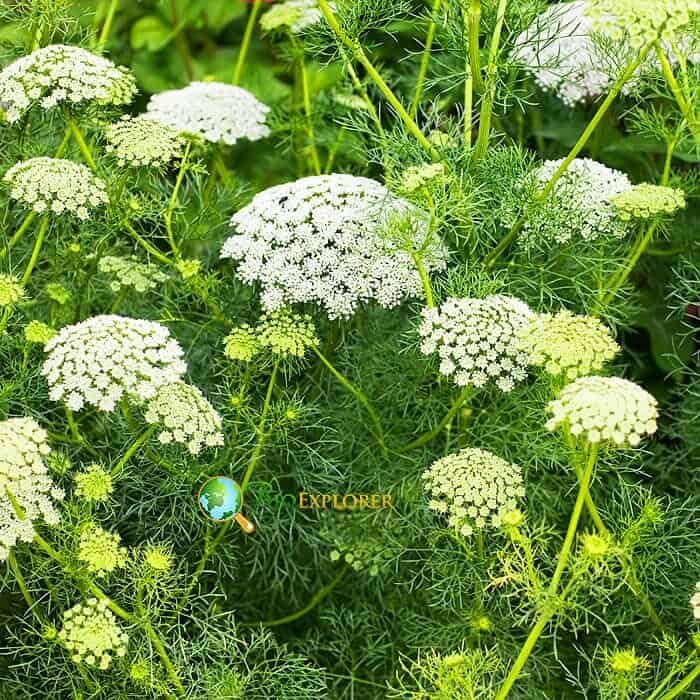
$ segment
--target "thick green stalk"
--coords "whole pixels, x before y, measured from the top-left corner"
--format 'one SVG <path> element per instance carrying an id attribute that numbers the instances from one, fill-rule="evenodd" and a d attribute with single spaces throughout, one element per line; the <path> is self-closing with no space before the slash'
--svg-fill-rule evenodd
<path id="1" fill-rule="evenodd" d="M 418 141 L 425 150 L 436 160 L 440 157 L 438 152 L 425 136 L 371 62 L 367 57 L 360 44 L 347 35 L 340 25 L 326 0 L 317 0 L 320 9 L 326 20 L 340 42 L 348 48 L 355 59 L 362 65 L 369 76 L 393 108 L 408 130 Z"/>
<path id="2" fill-rule="evenodd" d="M 417 112 L 420 102 L 427 73 L 432 48 L 437 28 L 437 18 L 441 8 L 442 0 L 433 0 L 431 19 L 428 28 L 417 79 L 412 100 L 409 109 L 409 113 L 412 118 L 416 117 Z"/>
<path id="3" fill-rule="evenodd" d="M 477 93 L 483 92 L 484 86 L 481 73 L 479 40 L 480 34 L 481 4 L 481 0 L 470 0 L 470 5 L 468 11 L 469 56 L 470 68 L 474 89 Z"/>
<path id="4" fill-rule="evenodd" d="M 147 252 L 153 257 L 163 264 L 171 268 L 175 267 L 176 263 L 159 250 L 139 234 L 128 221 L 122 219 L 121 224 L 132 238 Z"/>
<path id="5" fill-rule="evenodd" d="M 412 252 L 411 255 L 420 277 L 426 299 L 426 305 L 429 307 L 434 307 L 435 305 L 430 279 L 423 263 L 421 254 L 418 252 Z"/>
<path id="6" fill-rule="evenodd" d="M 32 210 L 27 214 L 17 230 L 8 241 L 7 245 L 0 253 L 0 260 L 4 259 L 12 248 L 20 241 L 36 217 L 37 216 L 36 212 Z"/>
<path id="7" fill-rule="evenodd" d="M 32 610 L 35 608 L 35 602 L 32 597 L 25 580 L 20 570 L 13 550 L 11 549 L 8 555 L 7 559 L 10 569 L 12 572 L 19 587 L 23 597 L 29 609 Z"/>
<path id="8" fill-rule="evenodd" d="M 90 149 L 84 138 L 82 133 L 79 127 L 72 117 L 68 116 L 67 118 L 69 127 L 72 135 L 85 161 L 93 172 L 96 172 L 96 165 Z"/>
<path id="9" fill-rule="evenodd" d="M 177 204 L 178 195 L 187 169 L 187 164 L 191 149 L 191 142 L 188 141 L 180 163 L 176 180 L 164 217 L 165 225 L 169 243 L 176 260 L 180 260 L 181 256 L 179 248 L 175 240 L 172 225 L 172 220 L 175 208 Z"/>
<path id="10" fill-rule="evenodd" d="M 111 29 L 116 11 L 119 4 L 119 0 L 111 0 L 110 5 L 109 5 L 96 47 L 96 52 L 100 54 L 104 51 Z"/>
<path id="11" fill-rule="evenodd" d="M 235 87 L 239 85 L 248 53 L 255 25 L 262 6 L 262 0 L 254 0 L 248 18 L 242 41 L 233 74 L 232 83 Z"/>
<path id="12" fill-rule="evenodd" d="M 684 691 L 690 687 L 700 675 L 700 663 L 698 663 L 688 674 L 661 697 L 660 700 L 671 700 L 679 696 Z M 650 696 L 649 700 L 653 697 L 656 697 L 656 693 L 652 696 Z"/>
<path id="13" fill-rule="evenodd" d="M 49 216 L 45 215 L 42 219 L 38 230 L 33 250 L 28 264 L 24 272 L 21 282 L 23 286 L 26 286 L 39 258 L 40 253 L 44 243 L 49 223 Z"/>
<path id="14" fill-rule="evenodd" d="M 119 476 L 124 468 L 131 459 L 138 451 L 141 447 L 151 436 L 156 430 L 157 426 L 150 426 L 135 440 L 121 458 L 112 469 L 110 473 L 113 478 Z"/>

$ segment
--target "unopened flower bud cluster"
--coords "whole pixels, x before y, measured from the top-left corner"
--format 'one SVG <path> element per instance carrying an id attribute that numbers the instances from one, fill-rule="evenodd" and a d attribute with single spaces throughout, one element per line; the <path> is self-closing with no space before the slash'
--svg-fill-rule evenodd
<path id="1" fill-rule="evenodd" d="M 125 68 L 117 67 L 109 60 L 76 46 L 62 45 L 49 45 L 18 59 L 0 71 L 0 104 L 5 111 L 5 117 L 10 123 L 15 122 L 31 107 L 36 104 L 47 110 L 58 105 L 70 106 L 92 102 L 103 105 L 107 104 L 120 105 L 129 103 L 136 92 L 136 85 L 133 77 Z"/>
<path id="2" fill-rule="evenodd" d="M 233 145 L 240 139 L 247 139 L 253 141 L 266 137 L 269 133 L 269 129 L 264 123 L 270 108 L 255 98 L 250 92 L 238 87 L 216 82 L 193 82 L 184 88 L 176 90 L 170 90 L 154 95 L 148 103 L 146 117 L 170 126 L 178 132 L 197 135 L 209 142 Z"/>
<path id="3" fill-rule="evenodd" d="M 412 166 L 406 169 L 401 179 L 401 189 L 407 192 L 413 192 L 426 186 L 432 181 L 443 177 L 445 173 L 445 169 L 443 163 L 430 163 L 419 166 Z"/>
<path id="4" fill-rule="evenodd" d="M 64 492 L 55 486 L 49 474 L 44 460 L 50 453 L 46 432 L 32 418 L 11 418 L 0 422 L 0 561 L 6 560 L 11 548 L 19 541 L 31 542 L 35 534 L 33 521 L 41 517 L 49 526 L 59 523 L 59 515 L 53 502 L 63 500 Z"/>
<path id="5" fill-rule="evenodd" d="M 257 331 L 248 324 L 243 324 L 235 329 L 225 338 L 224 355 L 234 361 L 250 362 L 260 351 L 261 347 Z"/>
<path id="6" fill-rule="evenodd" d="M 576 315 L 567 310 L 562 310 L 554 314 L 536 314 L 528 323 L 520 329 L 518 340 L 519 347 L 528 354 L 528 364 L 543 368 L 549 374 L 572 380 L 599 370 L 620 352 L 620 348 L 611 335 L 609 330 L 595 317 Z"/>
<path id="7" fill-rule="evenodd" d="M 107 204 L 109 200 L 104 182 L 98 178 L 85 166 L 65 159 L 44 157 L 36 157 L 28 160 L 18 162 L 5 173 L 3 180 L 10 184 L 10 197 L 20 202 L 33 211 L 40 214 L 45 212 L 55 214 L 69 213 L 82 220 L 88 220 L 91 210 Z"/>
<path id="8" fill-rule="evenodd" d="M 136 257 L 127 258 L 116 256 L 104 256 L 99 260 L 98 269 L 102 272 L 109 274 L 114 278 L 110 285 L 111 291 L 118 292 L 124 287 L 130 287 L 139 294 L 156 288 L 167 279 L 167 275 L 153 265 L 141 263 Z"/>
<path id="9" fill-rule="evenodd" d="M 56 334 L 56 330 L 50 326 L 38 320 L 31 320 L 24 329 L 24 336 L 27 343 L 44 345 L 49 340 Z"/>
<path id="10" fill-rule="evenodd" d="M 427 234 L 428 218 L 426 213 L 392 194 L 375 180 L 343 174 L 309 177 L 267 189 L 255 196 L 252 202 L 234 215 L 231 222 L 237 233 L 224 242 L 221 258 L 231 258 L 238 263 L 237 276 L 247 284 L 260 284 L 262 305 L 269 312 L 297 303 L 312 302 L 320 304 L 331 318 L 351 316 L 360 303 L 372 300 L 387 308 L 395 307 L 405 298 L 422 294 L 422 285 L 410 254 L 389 235 L 390 222 L 402 218 L 410 222 L 410 235 L 416 248 L 422 244 Z M 428 272 L 443 269 L 446 264 L 446 251 L 441 243 L 433 241 L 423 253 L 423 264 Z"/>
<path id="11" fill-rule="evenodd" d="M 617 214 L 622 220 L 645 219 L 658 215 L 670 215 L 686 206 L 685 196 L 682 190 L 674 188 L 655 185 L 647 183 L 642 183 L 611 198 L 610 202 Z"/>
<path id="12" fill-rule="evenodd" d="M 0 273 L 0 308 L 14 308 L 25 296 L 24 289 L 19 280 L 12 275 Z"/>
<path id="13" fill-rule="evenodd" d="M 106 502 L 113 491 L 113 480 L 111 474 L 98 464 L 94 463 L 87 466 L 83 471 L 76 473 L 74 477 L 75 485 L 75 495 L 84 500 L 91 503 Z"/>
<path id="14" fill-rule="evenodd" d="M 113 315 L 101 315 L 64 328 L 45 345 L 48 355 L 41 370 L 50 387 L 49 397 L 54 401 L 64 401 L 71 410 L 78 411 L 86 405 L 92 405 L 103 411 L 111 412 L 121 399 L 126 398 L 140 402 L 153 398 L 158 387 L 178 380 L 186 370 L 182 349 L 166 327 L 154 322 Z"/>
<path id="15" fill-rule="evenodd" d="M 180 381 L 160 385 L 156 391 L 155 396 L 148 401 L 144 417 L 149 424 L 164 426 L 157 438 L 164 444 L 178 443 L 185 445 L 191 454 L 197 455 L 203 447 L 216 447 L 224 444 L 224 437 L 221 429 L 222 419 L 210 403 L 197 388 Z"/>
<path id="16" fill-rule="evenodd" d="M 270 31 L 284 27 L 288 27 L 292 33 L 297 34 L 316 23 L 323 17 L 316 0 L 287 0 L 274 5 L 260 18 L 260 26 L 265 31 Z"/>
<path id="17" fill-rule="evenodd" d="M 565 387 L 557 399 L 548 403 L 548 412 L 552 414 L 546 425 L 549 431 L 565 425 L 574 437 L 582 436 L 591 444 L 603 443 L 619 447 L 639 445 L 643 437 L 654 434 L 657 428 L 658 407 L 656 399 L 638 385 L 622 378 L 590 376 L 580 378 Z"/>
<path id="18" fill-rule="evenodd" d="M 113 613 L 108 607 L 107 601 L 103 599 L 90 598 L 84 603 L 79 603 L 63 613 L 63 626 L 57 635 L 71 656 L 72 661 L 102 670 L 108 669 L 114 657 L 124 657 L 129 636 L 121 630 Z"/>
<path id="19" fill-rule="evenodd" d="M 122 167 L 159 167 L 166 166 L 180 155 L 185 144 L 185 139 L 179 135 L 178 130 L 147 115 L 141 115 L 134 117 L 126 115 L 117 122 L 108 126 L 105 132 L 105 138 L 107 142 L 106 151 L 116 157 L 118 165 Z"/>
<path id="20" fill-rule="evenodd" d="M 466 537 L 470 536 L 477 530 L 500 527 L 506 514 L 516 509 L 520 500 L 526 495 L 520 467 L 506 461 L 487 451 L 477 448 L 467 448 L 438 460 L 422 475 L 425 492 L 429 500 L 428 505 L 431 510 L 446 517 L 450 526 Z"/>
<path id="21" fill-rule="evenodd" d="M 127 549 L 121 545 L 121 537 L 116 533 L 111 533 L 96 525 L 91 525 L 81 533 L 78 548 L 78 559 L 85 564 L 88 571 L 98 577 L 102 577 L 125 565 L 127 557 Z"/>
<path id="22" fill-rule="evenodd" d="M 452 378 L 457 385 L 482 387 L 491 381 L 504 392 L 512 391 L 516 383 L 526 378 L 527 355 L 518 345 L 518 334 L 532 316 L 532 312 L 524 302 L 513 297 L 502 295 L 492 295 L 483 299 L 471 298 L 448 298 L 439 308 L 427 308 L 423 310 L 421 323 L 418 330 L 422 340 L 420 347 L 422 354 L 429 355 L 436 352 L 440 359 L 439 372 Z"/>

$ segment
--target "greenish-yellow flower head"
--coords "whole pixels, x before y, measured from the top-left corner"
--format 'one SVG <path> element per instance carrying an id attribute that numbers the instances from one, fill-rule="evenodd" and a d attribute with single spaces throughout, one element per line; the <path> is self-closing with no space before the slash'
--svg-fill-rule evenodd
<path id="1" fill-rule="evenodd" d="M 75 495 L 84 500 L 91 503 L 104 502 L 108 500 L 113 491 L 113 480 L 111 474 L 98 464 L 94 463 L 88 466 L 84 471 L 75 474 L 74 479 L 76 485 L 75 490 Z"/>
<path id="2" fill-rule="evenodd" d="M 643 656 L 639 656 L 632 647 L 611 652 L 608 658 L 608 664 L 611 670 L 617 673 L 627 674 L 636 672 L 645 669 L 649 666 L 649 660 Z"/>
<path id="3" fill-rule="evenodd" d="M 522 351 L 527 354 L 529 364 L 540 367 L 553 376 L 562 377 L 569 381 L 599 371 L 620 352 L 620 348 L 613 338 L 609 330 L 598 319 L 588 316 L 576 315 L 567 310 L 562 310 L 554 314 L 537 314 L 529 322 L 519 330 L 518 343 Z"/>
<path id="4" fill-rule="evenodd" d="M 432 181 L 438 180 L 443 177 L 445 173 L 445 169 L 443 163 L 432 163 L 419 166 L 411 166 L 404 172 L 401 181 L 401 188 L 407 192 L 413 192 L 425 187 Z"/>
<path id="5" fill-rule="evenodd" d="M 14 276 L 6 274 L 0 274 L 0 308 L 9 309 L 14 308 L 25 296 L 24 289 L 19 280 Z"/>
<path id="6" fill-rule="evenodd" d="M 606 536 L 594 533 L 586 533 L 581 538 L 581 544 L 586 555 L 593 559 L 599 559 L 610 554 L 614 545 L 609 536 Z"/>
<path id="7" fill-rule="evenodd" d="M 156 574 L 161 575 L 166 573 L 172 570 L 174 565 L 174 560 L 171 552 L 163 546 L 150 546 L 143 551 L 143 562 L 150 571 Z"/>
<path id="8" fill-rule="evenodd" d="M 78 548 L 78 559 L 85 564 L 88 571 L 100 578 L 124 566 L 127 558 L 127 549 L 121 546 L 121 537 L 116 533 L 111 533 L 96 525 L 90 525 L 81 533 Z"/>
<path id="9" fill-rule="evenodd" d="M 675 188 L 660 186 L 647 183 L 643 183 L 610 198 L 610 203 L 621 220 L 628 221 L 634 219 L 648 219 L 654 216 L 663 215 L 671 215 L 686 206 L 685 196 L 683 191 Z"/>
<path id="10" fill-rule="evenodd" d="M 66 304 L 70 299 L 70 293 L 63 285 L 56 283 L 48 283 L 44 289 L 48 297 L 53 301 L 62 306 Z"/>
<path id="11" fill-rule="evenodd" d="M 39 344 L 43 345 L 56 334 L 56 330 L 50 326 L 38 320 L 32 320 L 24 329 L 24 336 L 27 343 Z"/>
<path id="12" fill-rule="evenodd" d="M 183 278 L 184 279 L 189 279 L 198 275 L 201 269 L 201 261 L 197 259 L 184 259 L 176 263 L 176 268 Z"/>
<path id="13" fill-rule="evenodd" d="M 258 337 L 261 347 L 268 349 L 275 355 L 283 357 L 295 357 L 300 358 L 304 356 L 308 349 L 318 346 L 320 342 L 316 334 L 315 326 L 312 319 L 309 315 L 302 315 L 286 310 L 281 310 L 262 317 L 257 328 Z"/>
<path id="14" fill-rule="evenodd" d="M 162 167 L 179 157 L 186 141 L 175 128 L 150 118 L 146 114 L 133 117 L 127 115 L 117 122 L 108 126 L 105 132 L 107 144 L 106 150 L 116 157 L 118 165 L 122 167 Z"/>
<path id="15" fill-rule="evenodd" d="M 124 288 L 128 288 L 140 293 L 155 289 L 167 279 L 167 275 L 153 265 L 140 262 L 137 258 L 133 257 L 126 258 L 117 256 L 106 256 L 99 259 L 98 269 L 113 278 L 109 286 L 114 293 L 119 292 Z"/>
<path id="16" fill-rule="evenodd" d="M 260 19 L 260 26 L 265 31 L 271 31 L 284 28 L 288 28 L 293 33 L 298 33 L 319 21 L 322 15 L 315 0 L 287 0 L 271 7 Z"/>
<path id="17" fill-rule="evenodd" d="M 225 339 L 224 354 L 228 359 L 236 361 L 249 362 L 257 355 L 261 348 L 260 342 L 256 333 L 248 324 L 243 324 L 232 331 Z"/>

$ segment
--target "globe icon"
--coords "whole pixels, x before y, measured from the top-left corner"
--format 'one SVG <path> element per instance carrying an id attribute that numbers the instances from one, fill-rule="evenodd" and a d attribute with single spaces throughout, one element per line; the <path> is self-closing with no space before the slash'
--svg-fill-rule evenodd
<path id="1" fill-rule="evenodd" d="M 225 521 L 233 519 L 240 511 L 242 504 L 242 495 L 240 487 L 233 479 L 223 476 L 216 476 L 207 480 L 200 489 L 198 498 L 200 507 L 206 516 L 216 521 Z"/>

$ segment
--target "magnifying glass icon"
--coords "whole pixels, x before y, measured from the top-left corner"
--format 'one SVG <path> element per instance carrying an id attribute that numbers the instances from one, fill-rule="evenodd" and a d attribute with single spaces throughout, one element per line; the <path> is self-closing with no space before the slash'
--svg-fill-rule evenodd
<path id="1" fill-rule="evenodd" d="M 206 480 L 198 492 L 198 504 L 200 509 L 206 517 L 217 523 L 225 523 L 234 519 L 245 533 L 252 534 L 255 530 L 255 525 L 244 516 L 241 511 L 243 503 L 243 493 L 239 484 L 228 476 L 215 476 Z"/>

